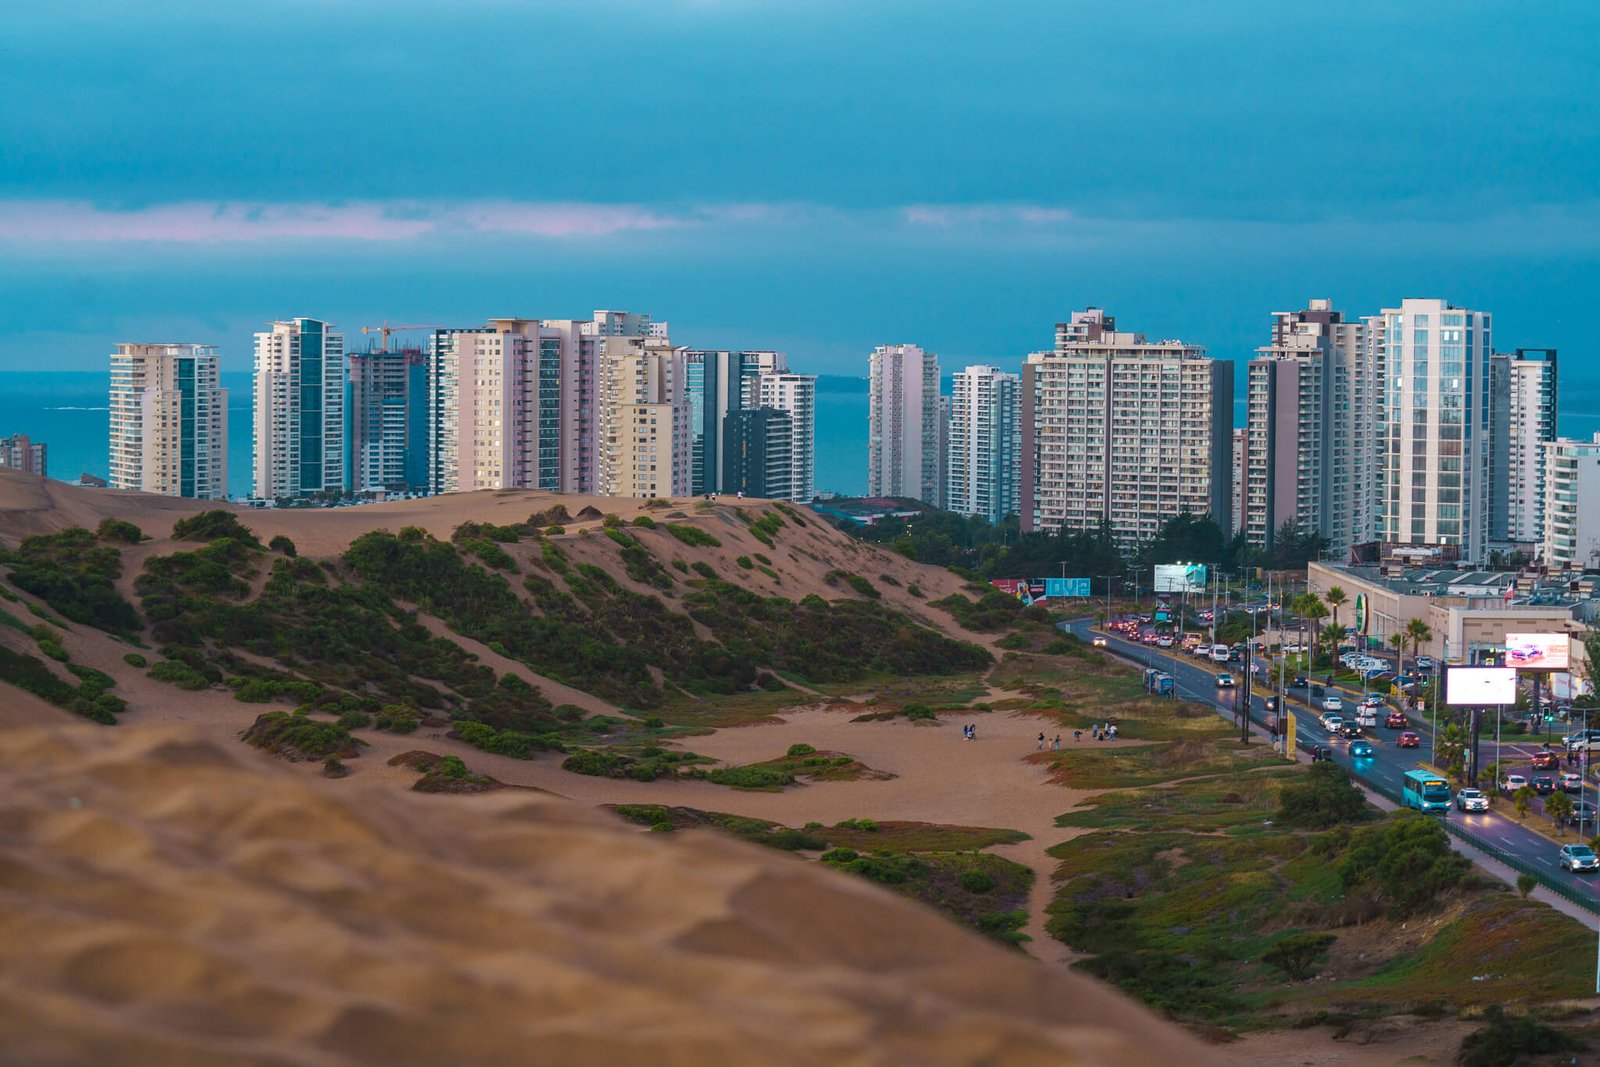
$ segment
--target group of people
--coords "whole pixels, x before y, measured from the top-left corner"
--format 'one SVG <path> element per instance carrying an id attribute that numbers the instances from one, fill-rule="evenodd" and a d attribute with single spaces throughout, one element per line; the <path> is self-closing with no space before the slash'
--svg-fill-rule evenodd
<path id="1" fill-rule="evenodd" d="M 1092 739 L 1100 741 L 1117 739 L 1117 727 L 1108 721 L 1101 724 L 1092 724 L 1090 730 Z M 1061 749 L 1061 737 L 1058 733 L 1053 739 L 1048 739 L 1045 733 L 1041 731 L 1036 738 L 1036 750 L 1055 749 Z M 1077 728 L 1073 732 L 1073 742 L 1081 742 L 1082 730 Z"/>
<path id="2" fill-rule="evenodd" d="M 704 494 L 703 500 L 714 502 L 717 500 L 720 494 L 716 492 L 708 492 Z M 742 490 L 738 490 L 736 494 L 737 498 L 742 499 L 744 495 Z"/>
<path id="3" fill-rule="evenodd" d="M 976 736 L 976 728 L 975 724 L 963 725 L 963 740 L 975 740 Z"/>

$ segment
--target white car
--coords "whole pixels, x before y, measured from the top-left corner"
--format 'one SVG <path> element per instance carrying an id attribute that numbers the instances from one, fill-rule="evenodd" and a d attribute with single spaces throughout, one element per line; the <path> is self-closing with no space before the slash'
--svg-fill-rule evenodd
<path id="1" fill-rule="evenodd" d="M 1343 702 L 1341 698 L 1337 696 L 1326 696 L 1320 705 L 1324 711 L 1338 713 L 1342 713 L 1343 709 Z"/>
<path id="2" fill-rule="evenodd" d="M 1158 647 L 1165 648 L 1169 648 L 1173 647 L 1174 641 L 1170 635 L 1162 635 L 1157 640 Z"/>
<path id="3" fill-rule="evenodd" d="M 1094 636 L 1092 643 L 1093 647 L 1106 647 L 1108 643 L 1107 638 L 1103 636 Z"/>
<path id="4" fill-rule="evenodd" d="M 1431 657 L 1427 656 L 1421 656 L 1416 659 L 1415 664 L 1418 670 L 1426 671 L 1434 669 L 1435 663 Z"/>
<path id="5" fill-rule="evenodd" d="M 1558 863 L 1565 869 L 1571 871 L 1589 871 L 1600 869 L 1600 859 L 1590 846 L 1579 844 L 1570 844 L 1561 847 L 1558 854 Z"/>
<path id="6" fill-rule="evenodd" d="M 1490 803 L 1488 797 L 1478 789 L 1472 788 L 1463 788 L 1456 793 L 1456 807 L 1462 811 L 1488 811 Z"/>
<path id="7" fill-rule="evenodd" d="M 1322 727 L 1330 733 L 1337 733 L 1344 723 L 1342 716 L 1333 714 L 1325 714 L 1320 721 Z"/>
<path id="8" fill-rule="evenodd" d="M 1376 728 L 1377 724 L 1377 717 L 1376 712 L 1372 709 L 1367 707 L 1363 707 L 1357 710 L 1356 721 L 1359 726 L 1366 728 Z"/>
<path id="9" fill-rule="evenodd" d="M 1375 694 L 1364 698 L 1357 707 L 1365 709 L 1370 709 L 1375 711 L 1384 707 L 1385 703 L 1382 697 Z"/>
<path id="10" fill-rule="evenodd" d="M 1501 786 L 1502 790 L 1509 794 L 1514 794 L 1518 789 L 1528 786 L 1528 781 L 1525 775 L 1512 773 L 1507 775 L 1502 781 Z"/>
<path id="11" fill-rule="evenodd" d="M 1210 657 L 1214 662 L 1223 663 L 1228 662 L 1230 650 L 1228 646 L 1224 644 L 1218 644 L 1211 647 Z"/>

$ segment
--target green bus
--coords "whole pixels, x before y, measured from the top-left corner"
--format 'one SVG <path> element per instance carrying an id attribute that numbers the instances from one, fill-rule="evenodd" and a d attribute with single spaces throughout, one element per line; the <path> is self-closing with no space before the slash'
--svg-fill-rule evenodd
<path id="1" fill-rule="evenodd" d="M 1417 769 L 1406 772 L 1403 783 L 1403 806 L 1425 812 L 1447 812 L 1451 805 L 1451 793 L 1447 782 L 1442 776 L 1430 771 Z"/>

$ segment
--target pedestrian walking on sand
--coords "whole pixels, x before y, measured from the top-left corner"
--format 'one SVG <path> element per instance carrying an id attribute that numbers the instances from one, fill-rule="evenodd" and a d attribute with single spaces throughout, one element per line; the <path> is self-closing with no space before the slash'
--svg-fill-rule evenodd
<path id="1" fill-rule="evenodd" d="M 1053 740 L 1052 748 L 1055 750 L 1059 750 L 1061 746 L 1061 739 L 1060 735 L 1056 735 Z"/>
<path id="2" fill-rule="evenodd" d="M 1117 727 L 1113 724 L 1110 728 L 1110 738 L 1114 740 L 1117 738 Z"/>
<path id="3" fill-rule="evenodd" d="M 1044 733 L 1040 732 L 1037 739 L 1036 748 L 1038 750 L 1043 750 L 1045 747 L 1046 737 Z"/>
<path id="4" fill-rule="evenodd" d="M 1091 735 L 1092 739 L 1097 740 L 1099 739 L 1099 729 L 1097 724 L 1091 724 Z"/>
<path id="5" fill-rule="evenodd" d="M 1081 741 L 1081 729 L 1075 729 L 1073 732 L 1074 742 L 1077 743 Z"/>
<path id="6" fill-rule="evenodd" d="M 969 740 L 976 740 L 976 725 L 972 724 L 969 728 Z"/>

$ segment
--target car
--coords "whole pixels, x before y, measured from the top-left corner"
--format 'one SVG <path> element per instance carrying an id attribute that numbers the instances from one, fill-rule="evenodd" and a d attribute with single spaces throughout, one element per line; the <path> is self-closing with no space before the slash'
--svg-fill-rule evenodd
<path id="1" fill-rule="evenodd" d="M 1584 779 L 1579 773 L 1569 771 L 1561 774 L 1558 785 L 1562 791 L 1571 794 L 1581 794 L 1584 786 Z"/>
<path id="2" fill-rule="evenodd" d="M 1336 735 L 1344 723 L 1342 716 L 1330 714 L 1326 714 L 1319 720 L 1324 729 L 1328 731 L 1330 735 Z"/>
<path id="3" fill-rule="evenodd" d="M 1588 729 L 1566 735 L 1563 739 L 1563 743 L 1569 752 L 1585 751 L 1591 742 L 1600 739 L 1600 730 Z"/>
<path id="4" fill-rule="evenodd" d="M 1342 739 L 1347 741 L 1361 738 L 1362 730 L 1358 722 L 1351 720 L 1344 720 L 1334 732 Z"/>
<path id="5" fill-rule="evenodd" d="M 1232 674 L 1226 672 L 1222 672 L 1217 674 L 1215 679 L 1217 688 L 1230 688 L 1234 687 L 1234 680 Z"/>
<path id="6" fill-rule="evenodd" d="M 1403 711 L 1396 710 L 1390 712 L 1385 719 L 1385 727 L 1393 729 L 1404 729 L 1409 725 L 1407 717 Z"/>
<path id="7" fill-rule="evenodd" d="M 1092 642 L 1093 647 L 1106 647 L 1108 643 L 1107 638 L 1103 636 L 1095 636 Z"/>
<path id="8" fill-rule="evenodd" d="M 1422 737 L 1413 730 L 1407 730 L 1401 733 L 1399 737 L 1395 739 L 1395 744 L 1402 748 L 1422 748 Z"/>
<path id="9" fill-rule="evenodd" d="M 1428 656 L 1418 656 L 1415 662 L 1416 669 L 1420 671 L 1428 671 L 1434 669 L 1435 665 L 1434 660 Z"/>
<path id="10" fill-rule="evenodd" d="M 1324 698 L 1321 704 L 1322 709 L 1328 712 L 1341 713 L 1343 710 L 1343 702 L 1341 698 L 1335 695 L 1331 695 Z"/>
<path id="11" fill-rule="evenodd" d="M 1364 740 L 1354 740 L 1350 746 L 1349 753 L 1352 758 L 1372 758 L 1375 754 L 1374 746 L 1369 742 Z"/>
<path id="12" fill-rule="evenodd" d="M 1561 846 L 1558 852 L 1558 865 L 1569 871 L 1589 871 L 1600 869 L 1600 858 L 1589 845 L 1569 844 Z"/>
<path id="13" fill-rule="evenodd" d="M 1456 793 L 1456 807 L 1462 811 L 1489 811 L 1490 798 L 1480 790 L 1475 788 L 1463 788 Z"/>
<path id="14" fill-rule="evenodd" d="M 1297 674 L 1288 683 L 1288 688 L 1305 688 L 1307 685 L 1307 677 L 1303 674 Z"/>
<path id="15" fill-rule="evenodd" d="M 1359 703 L 1358 707 L 1369 708 L 1375 710 L 1385 707 L 1385 700 L 1380 696 L 1376 694 L 1371 694 L 1366 697 Z"/>
<path id="16" fill-rule="evenodd" d="M 1503 791 L 1509 794 L 1513 794 L 1520 789 L 1528 786 L 1528 779 L 1524 775 L 1516 773 L 1506 774 L 1500 784 Z"/>
<path id="17" fill-rule="evenodd" d="M 1594 804 L 1583 801 L 1577 801 L 1572 804 L 1571 811 L 1566 820 L 1568 824 L 1581 827 L 1586 824 L 1595 822 L 1596 816 L 1596 809 Z"/>
<path id="18" fill-rule="evenodd" d="M 1530 779 L 1529 786 L 1535 794 L 1543 796 L 1551 794 L 1555 787 L 1555 779 L 1549 775 L 1538 775 Z"/>
<path id="19" fill-rule="evenodd" d="M 1559 765 L 1559 757 L 1556 752 L 1546 750 L 1532 754 L 1531 763 L 1534 768 L 1547 770 L 1556 769 Z"/>
<path id="20" fill-rule="evenodd" d="M 1163 634 L 1156 639 L 1156 645 L 1161 648 L 1172 648 L 1172 634 Z"/>
<path id="21" fill-rule="evenodd" d="M 1229 661 L 1230 650 L 1226 644 L 1216 644 L 1211 647 L 1210 656 L 1213 661 L 1219 663 L 1225 663 Z"/>

